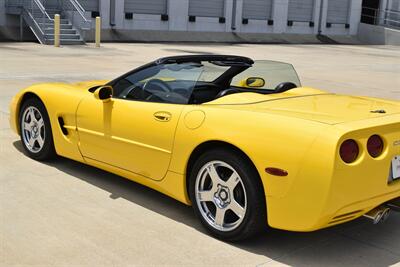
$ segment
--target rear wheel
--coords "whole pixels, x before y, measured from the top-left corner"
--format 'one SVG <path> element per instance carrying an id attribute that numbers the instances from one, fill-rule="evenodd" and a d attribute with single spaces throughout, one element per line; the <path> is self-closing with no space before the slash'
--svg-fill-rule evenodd
<path id="1" fill-rule="evenodd" d="M 194 165 L 191 174 L 189 182 L 189 191 L 195 213 L 200 219 L 202 223 L 212 234 L 218 238 L 229 241 L 241 240 L 250 237 L 263 229 L 266 224 L 266 213 L 264 197 L 261 183 L 258 174 L 254 168 L 244 157 L 237 153 L 223 149 L 217 149 L 205 153 L 201 155 Z"/>
<path id="2" fill-rule="evenodd" d="M 19 116 L 21 141 L 26 152 L 30 157 L 36 160 L 48 160 L 54 158 L 56 155 L 54 147 L 50 123 L 45 107 L 39 99 L 35 98 L 30 98 L 23 103 L 20 112 L 20 118 Z"/>

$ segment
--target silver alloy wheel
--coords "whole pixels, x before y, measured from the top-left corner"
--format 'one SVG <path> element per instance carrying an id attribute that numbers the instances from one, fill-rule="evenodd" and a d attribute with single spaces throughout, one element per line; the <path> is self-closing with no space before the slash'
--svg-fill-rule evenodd
<path id="1" fill-rule="evenodd" d="M 210 226 L 220 231 L 231 231 L 237 228 L 241 223 L 245 217 L 247 205 L 246 191 L 242 179 L 233 167 L 222 161 L 212 161 L 205 164 L 200 170 L 196 177 L 195 190 L 195 196 L 198 207 L 202 216 Z"/>
<path id="2" fill-rule="evenodd" d="M 43 116 L 37 108 L 32 106 L 28 106 L 25 110 L 22 116 L 21 123 L 21 132 L 24 144 L 30 152 L 35 153 L 40 152 L 44 145 L 45 139 L 45 128 Z"/>

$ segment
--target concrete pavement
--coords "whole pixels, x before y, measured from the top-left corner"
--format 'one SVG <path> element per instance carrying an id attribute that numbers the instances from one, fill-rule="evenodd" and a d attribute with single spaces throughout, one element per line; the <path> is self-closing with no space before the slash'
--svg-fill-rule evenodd
<path id="1" fill-rule="evenodd" d="M 65 266 L 185 265 L 274 266 L 286 265 L 299 266 L 400 266 L 400 214 L 393 214 L 384 224 L 374 225 L 362 218 L 346 224 L 311 233 L 295 233 L 273 230 L 246 242 L 230 244 L 213 239 L 206 234 L 190 208 L 154 191 L 120 177 L 65 159 L 47 163 L 36 162 L 24 155 L 18 136 L 11 132 L 8 122 L 9 113 L 8 107 L 11 97 L 20 89 L 33 83 L 49 81 L 63 81 L 70 82 L 94 79 L 111 79 L 141 64 L 162 56 L 191 53 L 216 53 L 245 55 L 258 59 L 271 59 L 294 63 L 304 84 L 334 92 L 356 95 L 365 95 L 400 100 L 400 51 L 399 47 L 381 46 L 263 45 L 224 45 L 130 44 L 105 44 L 98 50 L 91 45 L 57 48 L 30 43 L 0 43 L 0 266 Z"/>

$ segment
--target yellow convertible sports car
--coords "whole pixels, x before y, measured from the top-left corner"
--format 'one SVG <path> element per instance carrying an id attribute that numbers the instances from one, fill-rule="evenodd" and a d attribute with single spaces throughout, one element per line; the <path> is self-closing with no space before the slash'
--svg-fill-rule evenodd
<path id="1" fill-rule="evenodd" d="M 73 84 L 55 83 L 37 84 L 23 90 L 14 97 L 11 104 L 11 126 L 20 136 L 27 154 L 35 160 L 47 160 L 59 155 L 109 171 L 150 187 L 193 207 L 202 224 L 215 236 L 224 240 L 240 240 L 255 234 L 266 226 L 293 231 L 311 231 L 346 222 L 364 215 L 376 223 L 386 218 L 391 210 L 400 210 L 400 102 L 372 98 L 338 95 L 302 86 L 292 65 L 273 61 L 254 61 L 247 57 L 218 55 L 192 55 L 162 58 L 127 73 L 111 81 L 92 81 Z"/>

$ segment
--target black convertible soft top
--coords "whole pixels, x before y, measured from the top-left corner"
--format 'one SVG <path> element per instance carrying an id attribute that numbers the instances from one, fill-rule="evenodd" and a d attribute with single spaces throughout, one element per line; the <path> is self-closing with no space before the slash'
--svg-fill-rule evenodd
<path id="1" fill-rule="evenodd" d="M 243 64 L 247 65 L 251 65 L 255 63 L 254 62 L 253 60 L 247 57 L 232 55 L 210 55 L 206 54 L 208 55 L 185 55 L 179 56 L 163 57 L 153 62 L 156 64 L 177 63 L 196 62 L 206 61 L 209 62 L 222 62 L 227 64 L 232 63 L 232 65 Z"/>
<path id="2" fill-rule="evenodd" d="M 227 66 L 231 67 L 212 83 L 227 87 L 232 77 L 250 67 L 254 64 L 253 60 L 247 57 L 232 55 L 221 55 L 205 54 L 203 55 L 187 55 L 173 56 L 160 58 L 156 60 L 139 67 L 119 77 L 112 81 L 107 84 L 113 86 L 115 82 L 135 72 L 154 66 L 162 64 L 166 64 L 198 62 L 211 62 L 216 65 Z"/>

